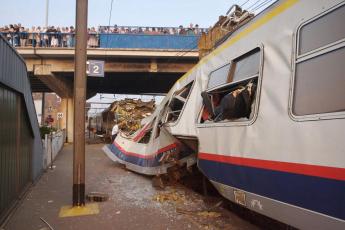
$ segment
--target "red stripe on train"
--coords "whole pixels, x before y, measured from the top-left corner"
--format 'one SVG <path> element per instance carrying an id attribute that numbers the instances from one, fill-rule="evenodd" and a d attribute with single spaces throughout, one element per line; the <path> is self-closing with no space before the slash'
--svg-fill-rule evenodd
<path id="1" fill-rule="evenodd" d="M 132 139 L 136 142 L 140 140 L 145 134 L 149 125 L 148 123 L 147 125 L 145 125 L 143 129 L 138 133 L 139 134 Z"/>
<path id="2" fill-rule="evenodd" d="M 198 158 L 200 159 L 219 162 L 224 163 L 258 168 L 278 171 L 292 173 L 325 178 L 330 179 L 340 180 L 345 181 L 345 168 L 341 168 L 322 166 L 304 164 L 284 162 L 264 160 L 260 160 L 256 159 L 239 157 L 227 156 L 220 155 L 207 153 L 199 153 Z"/>

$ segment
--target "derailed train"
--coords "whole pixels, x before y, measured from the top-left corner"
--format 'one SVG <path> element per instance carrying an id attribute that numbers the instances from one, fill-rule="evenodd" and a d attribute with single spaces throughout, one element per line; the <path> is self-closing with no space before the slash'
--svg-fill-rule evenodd
<path id="1" fill-rule="evenodd" d="M 283 0 L 275 3 L 230 35 L 225 42 L 204 58 L 177 82 L 143 128 L 130 137 L 119 134 L 113 144 L 104 148 L 107 155 L 136 171 L 148 174 L 164 173 L 173 161 L 192 165 L 196 159 L 198 167 L 224 197 L 259 213 L 301 229 L 345 229 L 345 64 L 345 1 L 335 0 Z"/>

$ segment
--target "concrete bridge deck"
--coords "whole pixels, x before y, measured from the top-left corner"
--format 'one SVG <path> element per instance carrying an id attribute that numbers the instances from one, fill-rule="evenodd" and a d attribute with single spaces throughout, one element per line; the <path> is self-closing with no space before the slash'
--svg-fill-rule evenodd
<path id="1" fill-rule="evenodd" d="M 198 60 L 198 52 L 194 50 L 158 49 L 111 48 L 89 48 L 87 52 L 89 60 L 103 60 L 105 63 L 105 78 L 88 77 L 88 86 L 87 90 L 90 95 L 97 93 L 125 94 L 158 93 L 166 93 L 171 87 L 175 81 L 195 65 Z M 33 92 L 56 92 L 60 97 L 67 98 L 72 98 L 74 74 L 74 48 L 51 48 L 27 47 L 23 48 L 17 47 L 17 51 L 22 55 L 25 60 L 29 74 Z"/>
<path id="2" fill-rule="evenodd" d="M 164 191 L 153 188 L 151 184 L 151 178 L 136 174 L 126 170 L 111 161 L 102 153 L 100 144 L 86 145 L 86 192 L 96 191 L 108 193 L 110 200 L 99 204 L 100 213 L 95 215 L 59 218 L 60 207 L 71 204 L 72 188 L 72 145 L 66 145 L 55 162 L 56 168 L 45 173 L 24 199 L 22 203 L 5 226 L 5 230 L 46 230 L 50 228 L 39 218 L 44 218 L 54 229 L 102 229 L 106 230 L 111 229 L 174 229 L 178 230 L 189 229 L 258 229 L 230 212 L 221 208 L 214 209 L 215 213 L 220 213 L 221 217 L 205 217 L 198 215 L 199 211 L 204 211 L 206 207 L 214 205 L 215 201 L 205 203 L 204 198 L 192 191 L 180 185 L 166 188 Z M 153 197 L 163 193 L 180 195 L 180 200 L 168 200 L 164 202 L 157 202 Z M 178 212 L 179 209 L 187 212 Z"/>

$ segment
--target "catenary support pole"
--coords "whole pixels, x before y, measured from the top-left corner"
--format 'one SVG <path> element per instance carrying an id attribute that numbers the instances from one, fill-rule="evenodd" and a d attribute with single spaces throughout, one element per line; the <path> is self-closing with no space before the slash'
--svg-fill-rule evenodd
<path id="1" fill-rule="evenodd" d="M 45 27 L 48 27 L 49 23 L 48 24 L 49 20 L 49 0 L 46 0 L 46 10 L 45 23 Z"/>
<path id="2" fill-rule="evenodd" d="M 74 92 L 74 128 L 73 151 L 73 206 L 83 206 L 85 203 L 85 113 L 86 87 L 86 67 L 87 55 L 86 51 L 87 41 L 87 26 L 88 0 L 76 0 L 76 15 L 75 60 Z"/>

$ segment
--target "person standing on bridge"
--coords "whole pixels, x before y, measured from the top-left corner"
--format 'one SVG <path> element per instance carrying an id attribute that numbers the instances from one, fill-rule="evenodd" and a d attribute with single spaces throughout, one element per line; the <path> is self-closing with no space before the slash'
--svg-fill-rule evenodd
<path id="1" fill-rule="evenodd" d="M 117 123 L 115 123 L 112 129 L 112 143 L 113 143 L 119 131 L 119 128 Z"/>

